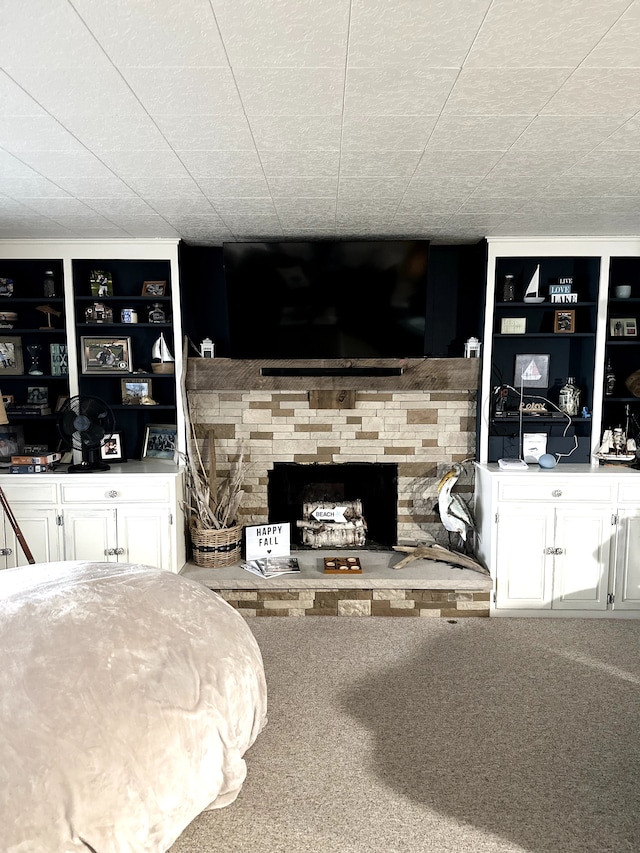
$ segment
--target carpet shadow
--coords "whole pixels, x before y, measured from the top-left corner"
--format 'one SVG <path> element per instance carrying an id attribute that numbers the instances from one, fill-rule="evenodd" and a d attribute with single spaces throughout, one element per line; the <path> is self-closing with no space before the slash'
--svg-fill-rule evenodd
<path id="1" fill-rule="evenodd" d="M 639 623 L 590 620 L 461 620 L 429 634 L 400 664 L 381 668 L 341 693 L 343 708 L 375 736 L 373 772 L 388 786 L 422 806 L 520 846 L 530 853 L 623 853 L 640 850 L 640 742 L 638 724 L 640 706 Z"/>

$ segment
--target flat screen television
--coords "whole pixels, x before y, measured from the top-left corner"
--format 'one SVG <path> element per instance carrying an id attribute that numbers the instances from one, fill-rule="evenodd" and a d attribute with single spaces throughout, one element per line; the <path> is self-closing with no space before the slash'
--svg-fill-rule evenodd
<path id="1" fill-rule="evenodd" d="M 230 357 L 275 359 L 388 358 L 423 357 L 425 352 L 427 281 L 429 253 L 429 241 L 319 241 L 302 242 L 238 242 L 223 244 L 224 275 L 229 317 Z"/>

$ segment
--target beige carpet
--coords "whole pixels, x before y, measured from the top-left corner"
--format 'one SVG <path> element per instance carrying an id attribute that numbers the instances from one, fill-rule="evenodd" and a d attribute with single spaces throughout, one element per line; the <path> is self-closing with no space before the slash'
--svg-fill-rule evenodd
<path id="1" fill-rule="evenodd" d="M 263 651 L 269 691 L 269 723 L 247 756 L 248 776 L 238 800 L 228 808 L 199 816 L 171 849 L 171 853 L 393 853 L 410 850 L 431 853 L 638 853 L 640 843 L 640 621 L 513 619 L 428 620 L 324 617 L 252 619 L 249 623 Z"/>

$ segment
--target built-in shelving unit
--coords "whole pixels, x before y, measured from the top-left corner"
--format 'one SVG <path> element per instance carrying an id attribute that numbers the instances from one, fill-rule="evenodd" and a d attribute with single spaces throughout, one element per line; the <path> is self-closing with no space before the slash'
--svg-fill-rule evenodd
<path id="1" fill-rule="evenodd" d="M 571 456 L 561 456 L 559 462 L 590 463 L 601 440 L 603 427 L 625 425 L 626 407 L 640 414 L 640 401 L 625 388 L 624 380 L 640 366 L 640 338 L 633 334 L 618 339 L 611 334 L 610 320 L 617 318 L 637 321 L 640 307 L 640 240 L 631 238 L 586 238 L 488 238 L 487 305 L 485 324 L 478 458 L 483 463 L 519 455 L 521 436 L 524 432 L 543 432 L 546 436 L 548 452 L 559 455 L 571 452 Z M 561 387 L 569 376 L 574 377 L 581 394 L 580 407 L 586 411 L 586 417 L 550 418 L 546 414 L 517 416 L 521 391 L 533 403 L 538 396 L 557 404 Z M 523 354 L 549 355 L 549 380 L 539 393 L 530 388 L 516 388 L 515 358 Z M 562 279 L 571 279 L 573 292 L 578 294 L 576 303 L 551 303 L 549 285 Z M 523 301 L 524 290 L 539 265 L 541 303 Z M 506 406 L 511 412 L 510 417 L 496 416 L 497 389 L 504 385 L 511 386 Z M 613 395 L 605 396 L 604 369 L 608 357 L 611 361 L 617 380 Z M 558 310 L 574 312 L 572 332 L 559 331 L 555 322 Z M 503 283 L 506 275 L 514 275 L 515 301 L 503 301 Z M 630 283 L 633 292 L 630 299 L 615 299 L 615 286 Z M 503 321 L 513 329 L 513 319 L 520 321 L 516 333 L 503 328 Z M 626 327 L 632 331 L 635 325 L 629 322 Z"/>

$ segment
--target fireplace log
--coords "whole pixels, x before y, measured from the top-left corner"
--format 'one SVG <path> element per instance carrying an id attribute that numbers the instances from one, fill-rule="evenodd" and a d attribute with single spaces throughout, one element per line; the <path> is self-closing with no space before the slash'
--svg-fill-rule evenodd
<path id="1" fill-rule="evenodd" d="M 302 534 L 302 544 L 316 548 L 364 546 L 366 540 L 367 526 L 362 514 L 362 503 L 360 499 L 340 501 L 312 501 L 303 503 L 303 518 L 296 522 Z"/>

